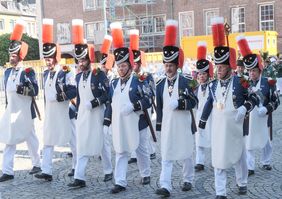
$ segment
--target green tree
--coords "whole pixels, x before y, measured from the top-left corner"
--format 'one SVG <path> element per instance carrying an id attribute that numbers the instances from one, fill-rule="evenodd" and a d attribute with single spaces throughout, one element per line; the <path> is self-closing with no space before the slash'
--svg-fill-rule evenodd
<path id="1" fill-rule="evenodd" d="M 36 60 L 40 59 L 39 52 L 39 46 L 38 39 L 33 38 L 27 35 L 28 34 L 23 34 L 22 41 L 26 42 L 27 43 L 29 47 L 28 49 L 28 53 L 24 60 Z M 9 60 L 9 56 L 8 49 L 10 41 L 9 38 L 10 38 L 10 34 L 2 34 L 4 35 L 0 35 L 0 66 L 2 66 L 6 64 Z"/>

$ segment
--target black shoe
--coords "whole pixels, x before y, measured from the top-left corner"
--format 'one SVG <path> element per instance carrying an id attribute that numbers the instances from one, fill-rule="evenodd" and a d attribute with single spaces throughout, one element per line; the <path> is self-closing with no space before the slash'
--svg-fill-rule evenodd
<path id="1" fill-rule="evenodd" d="M 29 172 L 30 175 L 38 173 L 42 171 L 40 167 L 33 166 L 33 167 Z"/>
<path id="2" fill-rule="evenodd" d="M 204 165 L 200 164 L 198 164 L 194 167 L 196 172 L 198 172 L 204 170 Z"/>
<path id="3" fill-rule="evenodd" d="M 122 191 L 125 191 L 126 189 L 126 188 L 122 186 L 115 184 L 117 185 L 113 185 L 115 186 L 111 189 L 111 193 L 114 194 L 118 193 Z"/>
<path id="4" fill-rule="evenodd" d="M 43 179 L 47 181 L 52 181 L 53 179 L 52 180 L 52 175 L 47 174 L 43 173 L 39 174 L 36 174 L 33 176 L 39 179 Z"/>
<path id="5" fill-rule="evenodd" d="M 272 169 L 271 165 L 263 165 L 262 169 L 263 168 L 265 170 L 272 170 Z"/>
<path id="6" fill-rule="evenodd" d="M 188 191 L 192 189 L 192 184 L 188 182 L 184 182 L 182 189 L 182 191 Z"/>
<path id="7" fill-rule="evenodd" d="M 150 153 L 150 159 L 153 160 L 151 159 L 156 159 L 156 153 L 152 153 L 151 155 Z"/>
<path id="8" fill-rule="evenodd" d="M 148 177 L 143 177 L 141 181 L 141 184 L 144 185 L 150 184 L 150 176 L 146 176 Z"/>
<path id="9" fill-rule="evenodd" d="M 170 192 L 166 189 L 164 188 L 160 188 L 158 189 L 154 192 L 158 195 L 161 195 L 163 197 L 169 197 L 170 196 Z"/>
<path id="10" fill-rule="evenodd" d="M 14 175 L 3 174 L 0 178 L 0 182 L 2 182 L 14 179 Z"/>
<path id="11" fill-rule="evenodd" d="M 74 176 L 75 170 L 76 169 L 71 169 L 71 170 L 68 174 L 69 178 L 70 177 Z"/>
<path id="12" fill-rule="evenodd" d="M 215 199 L 227 199 L 227 197 L 226 196 L 218 195 L 217 195 Z"/>
<path id="13" fill-rule="evenodd" d="M 239 186 L 239 194 L 242 195 L 246 194 L 247 192 L 247 186 Z"/>
<path id="14" fill-rule="evenodd" d="M 67 186 L 68 186 L 72 188 L 82 188 L 86 186 L 86 184 L 84 180 L 74 179 L 74 182 L 68 184 Z"/>
<path id="15" fill-rule="evenodd" d="M 254 175 L 255 174 L 254 170 L 248 170 L 248 176 Z"/>
<path id="16" fill-rule="evenodd" d="M 137 162 L 137 158 L 130 158 L 130 161 L 129 159 L 128 164 L 135 163 Z"/>
<path id="17" fill-rule="evenodd" d="M 73 156 L 72 152 L 68 152 L 67 155 L 69 157 L 73 157 Z"/>
<path id="18" fill-rule="evenodd" d="M 103 181 L 106 182 L 112 180 L 113 176 L 113 173 L 109 173 L 111 174 L 105 174 L 104 179 Z"/>

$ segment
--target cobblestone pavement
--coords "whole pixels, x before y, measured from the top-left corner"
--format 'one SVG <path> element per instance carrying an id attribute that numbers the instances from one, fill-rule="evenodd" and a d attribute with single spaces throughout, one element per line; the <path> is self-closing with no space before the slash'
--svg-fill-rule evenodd
<path id="1" fill-rule="evenodd" d="M 93 198 L 159 198 L 153 193 L 159 186 L 159 178 L 161 166 L 161 161 L 159 147 L 159 143 L 157 149 L 157 159 L 153 160 L 151 164 L 152 172 L 150 185 L 140 185 L 140 178 L 136 164 L 129 165 L 127 174 L 128 186 L 126 191 L 116 195 L 112 195 L 108 192 L 113 185 L 115 181 L 103 183 L 103 175 L 101 161 L 96 157 L 91 158 L 86 171 L 87 179 L 87 187 L 77 190 L 70 190 L 66 185 L 73 180 L 67 176 L 71 166 L 71 159 L 65 154 L 70 151 L 68 146 L 55 148 L 53 171 L 53 176 L 54 180 L 51 182 L 46 182 L 39 180 L 28 174 L 28 172 L 31 167 L 31 161 L 28 155 L 26 144 L 24 143 L 17 146 L 17 150 L 14 163 L 15 179 L 10 181 L 6 182 L 0 184 L 0 198 Z M 274 138 L 273 168 L 270 172 L 262 170 L 258 160 L 260 153 L 256 153 L 257 163 L 256 174 L 248 179 L 248 193 L 245 197 L 237 195 L 237 189 L 234 174 L 234 169 L 228 169 L 228 198 L 282 198 L 282 121 L 281 117 L 282 111 L 282 106 L 274 113 Z M 215 198 L 214 185 L 214 181 L 213 170 L 209 159 L 205 171 L 199 173 L 195 173 L 195 178 L 192 191 L 186 192 L 181 191 L 182 180 L 181 173 L 181 166 L 180 162 L 176 162 L 174 166 L 172 179 L 173 183 L 173 190 L 170 198 Z M 36 132 L 40 140 L 40 150 L 42 147 L 42 121 L 36 120 Z M 2 167 L 2 162 L 4 145 L 0 143 L 0 164 Z M 0 111 L 4 111 L 4 105 L 0 103 Z M 43 107 L 41 102 L 39 107 Z M 113 156 L 113 164 L 114 162 L 114 154 Z"/>

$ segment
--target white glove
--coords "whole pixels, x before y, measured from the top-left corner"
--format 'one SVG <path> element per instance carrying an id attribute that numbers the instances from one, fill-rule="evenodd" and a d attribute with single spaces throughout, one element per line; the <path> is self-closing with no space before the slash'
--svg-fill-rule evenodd
<path id="1" fill-rule="evenodd" d="M 132 111 L 133 112 L 134 109 L 133 104 L 129 103 L 131 104 L 128 104 L 124 105 L 121 111 L 121 114 L 125 116 L 129 115 Z"/>
<path id="2" fill-rule="evenodd" d="M 109 127 L 105 125 L 104 124 L 103 129 L 104 136 L 108 136 L 109 134 Z"/>
<path id="3" fill-rule="evenodd" d="M 258 114 L 260 117 L 264 117 L 266 115 L 267 111 L 266 107 L 262 106 L 263 107 L 259 107 L 258 110 Z"/>
<path id="4" fill-rule="evenodd" d="M 178 100 L 173 100 L 169 102 L 169 107 L 171 110 L 175 110 L 178 106 Z"/>
<path id="5" fill-rule="evenodd" d="M 91 102 L 87 101 L 89 102 L 87 102 L 84 104 L 86 109 L 88 110 L 92 110 L 92 106 Z"/>
<path id="6" fill-rule="evenodd" d="M 235 117 L 235 121 L 238 122 L 242 121 L 243 120 L 245 116 L 247 111 L 245 107 L 244 106 L 240 106 L 237 110 L 237 113 Z"/>
<path id="7" fill-rule="evenodd" d="M 50 102 L 54 102 L 57 101 L 56 96 L 57 95 L 48 95 L 50 96 L 46 96 L 46 100 Z"/>

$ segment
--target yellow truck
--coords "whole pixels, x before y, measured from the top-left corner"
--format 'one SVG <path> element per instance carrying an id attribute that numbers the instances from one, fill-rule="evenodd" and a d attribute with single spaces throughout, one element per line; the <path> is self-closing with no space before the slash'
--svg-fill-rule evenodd
<path id="1" fill-rule="evenodd" d="M 278 33 L 275 31 L 257 31 L 255 32 L 233 33 L 229 35 L 229 46 L 234 48 L 236 48 L 238 53 L 238 47 L 236 43 L 236 37 L 239 35 L 244 35 L 248 41 L 249 45 L 251 49 L 254 53 L 259 53 L 259 51 L 265 52 L 268 51 L 269 55 L 277 55 L 277 37 Z M 181 38 L 181 45 L 184 52 L 185 59 L 186 58 L 196 59 L 197 57 L 197 43 L 200 41 L 206 41 L 207 45 L 207 53 L 208 55 L 212 55 L 213 51 L 213 46 L 212 35 L 206 35 L 202 36 L 185 36 Z"/>

